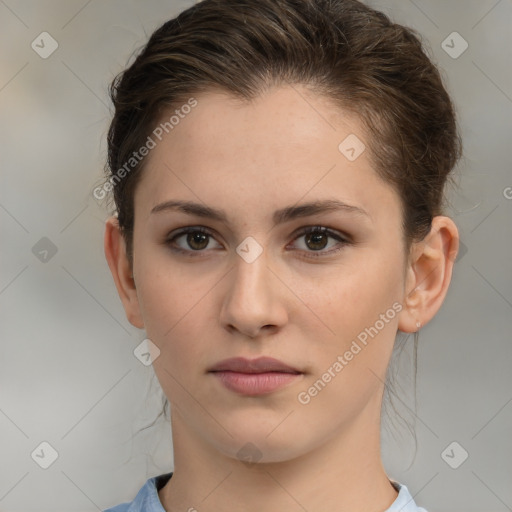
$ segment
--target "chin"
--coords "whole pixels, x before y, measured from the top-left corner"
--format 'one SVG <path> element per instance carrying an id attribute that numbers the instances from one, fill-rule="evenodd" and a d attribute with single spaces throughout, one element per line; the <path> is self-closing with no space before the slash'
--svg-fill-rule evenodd
<path id="1" fill-rule="evenodd" d="M 270 436 L 269 433 L 272 429 L 263 428 L 255 432 L 254 425 L 252 429 L 242 429 L 238 435 L 231 429 L 232 437 L 225 438 L 217 448 L 228 457 L 239 460 L 249 467 L 255 467 L 259 464 L 270 463 L 277 463 L 289 461 L 299 456 L 308 451 L 305 443 L 300 440 L 292 432 L 283 429 L 281 433 L 273 432 Z"/>

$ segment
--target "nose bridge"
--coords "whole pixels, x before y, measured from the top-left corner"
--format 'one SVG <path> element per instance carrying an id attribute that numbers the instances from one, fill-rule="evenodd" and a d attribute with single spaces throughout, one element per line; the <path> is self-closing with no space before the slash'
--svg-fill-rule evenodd
<path id="1" fill-rule="evenodd" d="M 269 267 L 268 254 L 264 249 L 254 258 L 257 248 L 252 241 L 248 241 L 246 246 L 243 242 L 237 249 L 237 253 L 234 263 L 235 268 L 229 274 L 230 283 L 222 306 L 221 321 L 227 328 L 233 328 L 255 337 L 262 327 L 270 325 L 278 327 L 285 319 L 284 305 L 279 300 L 279 291 L 276 286 L 275 276 Z"/>
<path id="2" fill-rule="evenodd" d="M 254 249 L 241 243 L 237 251 L 237 256 L 235 260 L 235 268 L 233 274 L 234 283 L 233 284 L 234 291 L 243 298 L 252 295 L 264 292 L 262 284 L 263 278 L 268 278 L 269 270 L 267 266 L 268 264 L 267 252 L 263 251 L 255 257 L 251 253 Z"/>

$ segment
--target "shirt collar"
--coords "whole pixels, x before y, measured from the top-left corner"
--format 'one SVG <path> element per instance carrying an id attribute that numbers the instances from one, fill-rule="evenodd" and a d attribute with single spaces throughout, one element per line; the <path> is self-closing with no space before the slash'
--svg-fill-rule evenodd
<path id="1" fill-rule="evenodd" d="M 139 512 L 143 511 L 152 512 L 166 512 L 162 505 L 157 492 L 162 489 L 171 478 L 172 472 L 148 479 L 126 512 Z M 394 488 L 398 491 L 398 495 L 392 505 L 384 512 L 426 512 L 425 509 L 417 507 L 411 494 L 406 486 L 395 481 L 390 480 Z"/>

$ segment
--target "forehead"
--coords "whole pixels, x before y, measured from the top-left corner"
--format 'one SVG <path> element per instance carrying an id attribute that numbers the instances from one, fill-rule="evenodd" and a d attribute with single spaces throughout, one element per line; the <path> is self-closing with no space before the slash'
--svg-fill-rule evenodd
<path id="1" fill-rule="evenodd" d="M 296 203 L 303 198 L 309 200 L 335 196 L 363 207 L 378 214 L 378 206 L 391 208 L 389 215 L 397 211 L 397 198 L 390 186 L 379 178 L 371 166 L 367 148 L 354 160 L 349 159 L 340 149 L 346 150 L 344 141 L 361 145 L 355 149 L 359 152 L 367 143 L 362 124 L 356 115 L 344 111 L 325 98 L 315 94 L 303 87 L 294 85 L 274 89 L 249 102 L 241 100 L 220 91 L 210 91 L 193 96 L 196 103 L 193 108 L 178 108 L 163 115 L 158 126 L 165 128 L 165 124 L 176 111 L 172 126 L 168 124 L 160 140 L 153 135 L 156 144 L 147 158 L 141 180 L 136 191 L 136 209 L 142 207 L 144 216 L 159 202 L 177 198 L 199 200 L 212 205 L 232 206 L 240 210 L 271 204 L 276 207 Z"/>
<path id="2" fill-rule="evenodd" d="M 337 140 L 342 134 L 357 133 L 360 138 L 364 138 L 363 129 L 358 118 L 354 114 L 342 111 L 331 100 L 314 93 L 302 85 L 276 87 L 252 100 L 241 99 L 217 89 L 194 96 L 197 105 L 186 115 L 182 115 L 170 132 L 162 134 L 171 144 L 175 138 L 174 150 L 180 153 L 180 149 L 199 146 L 213 154 L 224 155 L 227 148 L 232 153 L 240 151 L 245 156 L 253 155 L 261 159 L 272 152 L 272 157 L 283 155 L 290 157 L 289 151 L 299 155 L 303 152 L 308 153 L 313 149 L 320 151 L 330 151 L 337 156 L 338 150 Z M 163 121 L 170 118 L 167 112 L 163 117 Z M 195 154 L 188 153 L 188 157 L 193 158 Z M 333 136 L 326 138 L 327 133 Z"/>

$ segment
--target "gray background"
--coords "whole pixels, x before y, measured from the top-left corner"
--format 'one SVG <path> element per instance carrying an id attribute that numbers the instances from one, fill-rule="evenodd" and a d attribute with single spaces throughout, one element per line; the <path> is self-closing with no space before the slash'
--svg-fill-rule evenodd
<path id="1" fill-rule="evenodd" d="M 42 1 L 0 0 L 0 223 L 2 237 L 0 283 L 0 511 L 96 511 L 133 498 L 147 478 L 171 470 L 172 450 L 169 427 L 164 421 L 131 439 L 136 430 L 152 421 L 160 409 L 162 394 L 152 377 L 154 370 L 141 364 L 132 352 L 146 336 L 127 322 L 103 254 L 103 225 L 108 212 L 91 194 L 98 182 L 105 157 L 105 136 L 111 111 L 106 94 L 108 83 L 155 28 L 190 5 L 192 1 L 78 0 Z M 406 356 L 398 360 L 403 389 L 395 399 L 405 419 L 415 427 L 418 447 L 414 458 L 414 440 L 405 427 L 383 420 L 384 461 L 390 475 L 408 486 L 417 502 L 431 511 L 512 511 L 512 429 L 511 322 L 512 295 L 511 248 L 512 181 L 510 147 L 512 128 L 512 0 L 458 1 L 383 0 L 370 2 L 399 22 L 419 30 L 430 47 L 457 107 L 466 153 L 456 172 L 460 190 L 450 189 L 450 214 L 459 226 L 463 247 L 445 303 L 436 318 L 421 331 L 418 364 L 417 409 L 411 389 L 411 365 Z M 30 45 L 45 30 L 60 46 L 45 60 Z M 470 46 L 455 59 L 442 48 L 443 41 L 456 30 Z M 52 454 L 41 442 L 48 442 L 59 456 L 47 470 L 39 466 Z M 454 52 L 461 49 L 461 40 L 446 40 Z M 445 450 L 454 440 L 459 444 L 447 456 Z M 456 470 L 449 466 L 460 464 L 465 450 L 469 456 Z"/>

